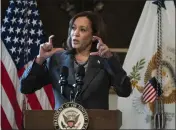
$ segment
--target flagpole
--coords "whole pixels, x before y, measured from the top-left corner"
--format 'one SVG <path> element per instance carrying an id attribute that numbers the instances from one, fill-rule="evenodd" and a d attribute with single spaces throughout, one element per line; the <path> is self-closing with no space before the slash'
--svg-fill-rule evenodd
<path id="1" fill-rule="evenodd" d="M 157 129 L 164 129 L 165 127 L 165 121 L 166 123 L 165 118 L 164 109 L 164 105 L 162 100 L 164 100 L 160 97 L 162 97 L 162 41 L 163 43 L 162 38 L 162 7 L 165 8 L 165 6 L 164 1 L 166 0 L 158 0 L 154 2 L 154 3 L 158 5 L 157 11 L 158 17 L 158 22 L 157 27 L 158 25 L 157 36 L 157 74 L 156 76 L 158 81 L 156 91 L 157 96 L 155 102 L 154 101 L 155 106 L 154 121 L 154 128 Z"/>
<path id="2" fill-rule="evenodd" d="M 22 130 L 25 130 L 25 122 L 24 124 L 25 116 L 25 111 L 29 109 L 28 108 L 26 100 L 26 96 L 25 95 L 23 101 L 22 114 Z"/>

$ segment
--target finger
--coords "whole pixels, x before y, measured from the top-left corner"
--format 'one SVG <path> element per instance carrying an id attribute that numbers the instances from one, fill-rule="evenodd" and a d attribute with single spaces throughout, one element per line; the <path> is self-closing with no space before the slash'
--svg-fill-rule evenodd
<path id="1" fill-rule="evenodd" d="M 61 48 L 53 48 L 52 51 L 53 54 L 57 52 L 63 51 L 65 49 Z"/>
<path id="2" fill-rule="evenodd" d="M 52 43 L 53 41 L 54 35 L 51 35 L 49 38 L 48 42 L 50 43 L 48 44 L 54 44 Z"/>
<path id="3" fill-rule="evenodd" d="M 107 47 L 106 49 L 101 52 L 100 51 L 100 56 L 102 56 L 103 57 L 108 50 Z"/>
<path id="4" fill-rule="evenodd" d="M 93 39 L 96 40 L 101 40 L 101 38 L 97 36 L 93 36 Z"/>
<path id="5" fill-rule="evenodd" d="M 90 55 L 99 55 L 99 52 L 91 52 Z"/>
<path id="6" fill-rule="evenodd" d="M 41 46 L 44 51 L 50 51 L 52 49 L 52 45 L 49 44 L 49 43 L 45 43 L 41 45 Z"/>
<path id="7" fill-rule="evenodd" d="M 99 43 L 97 44 L 97 48 L 99 51 L 101 47 L 106 45 L 104 44 Z"/>
<path id="8" fill-rule="evenodd" d="M 94 40 L 98 40 L 97 49 L 101 48 L 99 47 L 103 45 L 104 45 L 104 44 L 101 38 L 97 36 L 93 36 L 93 40 L 96 41 Z"/>
<path id="9" fill-rule="evenodd" d="M 101 47 L 100 45 L 99 51 L 101 52 L 105 50 L 106 48 L 105 44 L 104 46 L 103 44 Z"/>
<path id="10" fill-rule="evenodd" d="M 41 48 L 44 50 L 46 50 L 45 47 L 46 49 L 45 44 L 41 44 L 40 47 Z"/>
<path id="11" fill-rule="evenodd" d="M 93 36 L 94 41 L 95 40 L 98 40 L 100 44 L 104 44 L 101 38 L 97 36 Z"/>
<path id="12" fill-rule="evenodd" d="M 47 42 L 46 44 L 45 42 L 45 46 L 44 46 L 46 50 L 51 50 L 53 48 L 52 44 L 51 44 Z"/>

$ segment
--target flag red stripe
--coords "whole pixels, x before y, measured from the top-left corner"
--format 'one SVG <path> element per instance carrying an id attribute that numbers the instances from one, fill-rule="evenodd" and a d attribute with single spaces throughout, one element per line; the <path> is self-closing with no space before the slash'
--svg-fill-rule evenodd
<path id="1" fill-rule="evenodd" d="M 15 117 L 16 123 L 19 129 L 21 129 L 22 125 L 21 127 L 22 123 L 22 111 L 20 109 L 16 96 L 16 90 L 14 88 L 13 83 L 12 83 L 8 74 L 5 68 L 3 63 L 1 61 L 1 65 L 2 81 L 2 85 L 4 89 L 4 90 L 6 93 L 9 99 L 10 103 L 11 103 L 13 108 L 15 112 Z"/>
<path id="2" fill-rule="evenodd" d="M 144 89 L 144 93 L 148 87 L 150 83 L 149 82 L 145 85 Z"/>
<path id="3" fill-rule="evenodd" d="M 149 102 L 154 102 L 154 101 L 156 98 L 156 93 L 154 96 Z"/>
<path id="4" fill-rule="evenodd" d="M 155 94 L 155 90 L 153 88 L 144 98 L 144 100 L 147 100 L 154 92 Z"/>
<path id="5" fill-rule="evenodd" d="M 147 102 L 151 101 L 152 100 L 156 97 L 156 93 L 151 93 L 147 100 Z"/>
<path id="6" fill-rule="evenodd" d="M 24 67 L 19 70 L 18 70 L 17 74 L 18 72 L 18 77 L 21 77 L 25 69 Z"/>
<path id="7" fill-rule="evenodd" d="M 146 89 L 145 90 L 143 94 L 144 96 L 148 94 L 153 88 L 151 85 L 146 87 L 148 88 Z"/>
<path id="8" fill-rule="evenodd" d="M 49 101 L 51 105 L 52 109 L 54 109 L 55 100 L 54 97 L 52 89 L 52 85 L 50 84 L 46 86 L 45 85 L 44 89 L 48 98 Z"/>
<path id="9" fill-rule="evenodd" d="M 27 101 L 29 104 L 31 108 L 31 109 L 36 110 L 42 110 L 42 109 L 41 105 L 35 93 L 31 93 L 33 94 L 27 94 L 26 93 Z"/>
<path id="10" fill-rule="evenodd" d="M 12 128 L 9 122 L 3 109 L 1 105 L 1 124 L 2 130 L 12 130 Z"/>
<path id="11" fill-rule="evenodd" d="M 155 100 L 155 95 L 153 95 L 153 96 L 148 98 L 146 102 L 151 102 Z"/>
<path id="12" fill-rule="evenodd" d="M 148 90 L 148 93 L 143 96 L 146 98 L 152 94 L 150 93 L 153 93 L 155 91 L 152 87 L 149 92 Z"/>

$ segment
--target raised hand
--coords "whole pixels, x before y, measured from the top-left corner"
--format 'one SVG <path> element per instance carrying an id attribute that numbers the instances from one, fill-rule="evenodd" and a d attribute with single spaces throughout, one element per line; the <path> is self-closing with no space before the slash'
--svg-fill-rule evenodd
<path id="1" fill-rule="evenodd" d="M 53 48 L 53 42 L 52 44 L 54 36 L 55 35 L 51 35 L 49 38 L 48 42 L 45 43 L 40 45 L 39 54 L 37 57 L 36 61 L 38 64 L 42 64 L 46 59 L 50 57 L 55 53 L 59 51 L 64 50 L 63 48 Z"/>
<path id="2" fill-rule="evenodd" d="M 97 49 L 99 51 L 95 52 L 91 52 L 90 55 L 99 55 L 99 56 L 104 58 L 108 58 L 112 56 L 112 52 L 111 54 L 109 47 L 105 44 L 103 42 L 101 38 L 97 36 L 93 36 L 93 40 L 98 40 Z"/>

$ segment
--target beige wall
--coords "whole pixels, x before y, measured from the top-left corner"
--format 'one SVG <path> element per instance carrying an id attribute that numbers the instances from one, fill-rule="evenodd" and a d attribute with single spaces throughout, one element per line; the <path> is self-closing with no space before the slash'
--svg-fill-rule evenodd
<path id="1" fill-rule="evenodd" d="M 116 110 L 117 108 L 117 95 L 115 94 L 109 94 L 109 110 Z"/>

